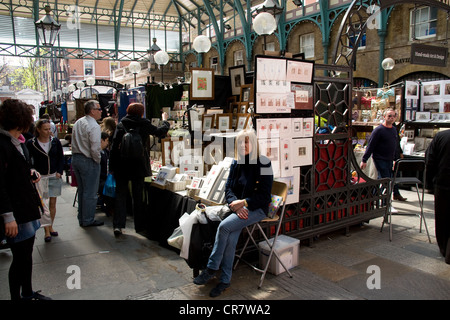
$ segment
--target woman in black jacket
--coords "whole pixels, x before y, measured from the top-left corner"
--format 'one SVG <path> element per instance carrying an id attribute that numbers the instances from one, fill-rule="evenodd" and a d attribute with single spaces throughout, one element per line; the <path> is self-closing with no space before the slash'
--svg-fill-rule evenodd
<path id="1" fill-rule="evenodd" d="M 242 229 L 263 219 L 267 216 L 271 197 L 271 192 L 273 181 L 273 174 L 270 160 L 264 156 L 259 156 L 257 137 L 253 129 L 240 131 L 236 138 L 235 155 L 225 187 L 225 196 L 227 204 L 233 213 L 221 222 L 218 228 L 213 249 L 208 261 L 207 268 L 199 276 L 194 279 L 194 283 L 198 285 L 206 284 L 220 268 L 222 272 L 220 278 L 220 283 L 209 292 L 211 297 L 219 296 L 230 284 L 236 246 Z"/>
<path id="2" fill-rule="evenodd" d="M 10 246 L 13 258 L 9 271 L 9 283 L 11 299 L 16 300 L 21 298 L 28 299 L 48 300 L 50 299 L 32 290 L 32 255 L 36 229 L 40 228 L 40 199 L 34 184 L 39 181 L 40 177 L 31 167 L 28 150 L 24 144 L 25 140 L 22 133 L 27 132 L 33 121 L 33 109 L 21 100 L 9 99 L 4 101 L 0 107 L 0 216 L 4 225 L 5 235 Z"/>
<path id="3" fill-rule="evenodd" d="M 35 137 L 27 141 L 27 147 L 30 153 L 33 168 L 37 170 L 46 179 L 48 179 L 48 188 L 49 208 L 51 219 L 53 224 L 55 218 L 57 197 L 61 195 L 62 183 L 62 176 L 64 168 L 64 155 L 62 146 L 58 138 L 53 137 L 51 129 L 50 120 L 46 119 L 39 119 L 36 123 Z M 58 236 L 58 232 L 53 229 L 53 225 L 44 227 L 45 233 L 44 242 L 50 242 L 53 236 Z"/>
<path id="4" fill-rule="evenodd" d="M 145 177 L 151 176 L 150 162 L 148 146 L 149 136 L 152 135 L 160 138 L 164 137 L 170 128 L 170 124 L 166 120 L 169 118 L 167 113 L 162 113 L 163 124 L 158 127 L 152 125 L 149 119 L 143 118 L 144 112 L 144 106 L 140 103 L 131 103 L 127 108 L 127 114 L 117 126 L 113 139 L 110 155 L 109 170 L 113 173 L 116 180 L 116 195 L 113 222 L 114 235 L 118 236 L 122 233 L 122 229 L 125 228 L 127 212 L 127 195 L 129 192 L 128 184 L 131 180 L 132 199 L 130 207 L 132 210 L 136 232 L 145 231 L 143 197 L 144 181 Z M 142 144 L 144 147 L 144 151 L 142 155 L 135 158 L 127 156 L 127 153 L 121 152 L 122 146 L 122 137 L 131 129 L 136 130 L 141 137 Z"/>

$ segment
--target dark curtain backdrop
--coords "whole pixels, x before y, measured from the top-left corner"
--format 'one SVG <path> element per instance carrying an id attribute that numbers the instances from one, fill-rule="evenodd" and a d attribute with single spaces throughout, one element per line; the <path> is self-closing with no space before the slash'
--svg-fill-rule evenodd
<path id="1" fill-rule="evenodd" d="M 173 108 L 175 101 L 180 101 L 182 96 L 183 90 L 183 85 L 173 84 L 173 89 L 164 90 L 164 88 L 156 84 L 148 84 L 146 87 L 146 113 L 148 119 L 155 118 L 161 118 L 161 111 L 163 107 L 168 107 Z"/>

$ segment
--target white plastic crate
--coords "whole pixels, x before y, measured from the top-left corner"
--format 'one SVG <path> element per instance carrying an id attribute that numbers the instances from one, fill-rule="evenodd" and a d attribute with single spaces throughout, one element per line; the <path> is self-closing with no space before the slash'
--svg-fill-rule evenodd
<path id="1" fill-rule="evenodd" d="M 284 235 L 279 235 L 275 246 L 275 250 L 286 267 L 290 269 L 298 265 L 298 261 L 299 249 L 300 240 Z M 259 257 L 259 261 L 260 269 L 264 267 L 267 261 L 268 257 L 270 253 L 270 248 L 266 241 L 259 242 L 259 247 L 261 250 Z M 273 253 L 272 255 L 268 270 L 271 274 L 277 275 L 286 271 Z M 273 242 L 273 238 L 269 239 L 270 244 L 274 243 Z"/>

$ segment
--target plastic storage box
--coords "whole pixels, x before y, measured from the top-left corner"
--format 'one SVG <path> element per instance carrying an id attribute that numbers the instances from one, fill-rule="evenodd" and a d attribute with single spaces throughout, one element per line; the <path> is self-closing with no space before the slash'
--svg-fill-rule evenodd
<path id="1" fill-rule="evenodd" d="M 290 269 L 298 265 L 298 260 L 299 248 L 300 240 L 290 237 L 283 235 L 279 235 L 275 246 L 275 250 L 286 267 Z M 260 252 L 259 259 L 259 264 L 260 268 L 264 268 L 266 264 L 268 257 L 270 253 L 270 248 L 266 241 L 263 241 L 259 243 Z M 273 274 L 276 275 L 286 271 L 273 253 L 269 266 L 268 271 Z M 269 239 L 270 244 L 274 243 L 273 242 L 273 238 Z"/>

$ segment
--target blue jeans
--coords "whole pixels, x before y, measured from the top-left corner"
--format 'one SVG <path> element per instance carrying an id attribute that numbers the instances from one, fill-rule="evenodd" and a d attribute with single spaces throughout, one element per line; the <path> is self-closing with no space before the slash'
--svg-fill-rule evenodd
<path id="1" fill-rule="evenodd" d="M 253 211 L 249 211 L 249 215 L 248 219 L 242 219 L 233 213 L 220 223 L 216 235 L 214 246 L 208 262 L 207 267 L 214 270 L 219 270 L 220 266 L 222 270 L 220 281 L 224 283 L 230 283 L 232 274 L 232 271 L 237 243 L 241 232 L 244 227 L 251 225 L 265 218 L 266 215 L 261 208 Z"/>
<path id="2" fill-rule="evenodd" d="M 385 178 L 393 178 L 393 171 L 392 169 L 393 165 L 393 161 L 377 160 L 373 159 L 376 168 L 378 172 L 378 179 Z M 398 196 L 396 195 L 400 195 L 399 189 L 398 185 L 394 185 L 393 190 L 393 195 Z"/>
<path id="3" fill-rule="evenodd" d="M 78 185 L 78 218 L 80 226 L 86 226 L 92 224 L 95 219 L 95 213 L 97 201 L 97 195 L 100 173 L 100 164 L 95 162 L 94 160 L 78 153 L 72 155 L 72 165 Z"/>

